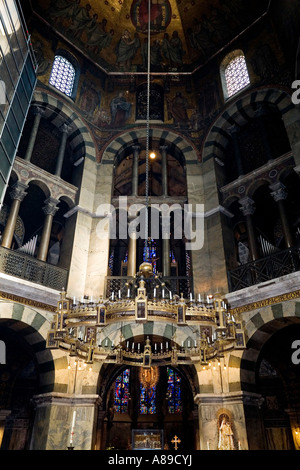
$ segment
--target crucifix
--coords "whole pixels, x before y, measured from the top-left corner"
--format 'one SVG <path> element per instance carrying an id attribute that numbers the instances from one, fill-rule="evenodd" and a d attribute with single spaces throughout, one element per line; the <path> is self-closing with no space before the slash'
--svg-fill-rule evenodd
<path id="1" fill-rule="evenodd" d="M 171 442 L 173 444 L 175 444 L 175 450 L 179 449 L 178 448 L 177 444 L 180 444 L 181 442 L 181 440 L 175 435 Z"/>

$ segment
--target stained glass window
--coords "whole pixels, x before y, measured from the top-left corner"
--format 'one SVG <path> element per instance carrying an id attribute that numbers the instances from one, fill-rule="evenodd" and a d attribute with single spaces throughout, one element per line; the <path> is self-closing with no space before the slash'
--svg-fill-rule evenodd
<path id="1" fill-rule="evenodd" d="M 130 369 L 125 369 L 117 378 L 115 382 L 115 388 L 114 403 L 115 411 L 118 413 L 127 413 L 128 411 L 129 390 L 130 376 Z"/>
<path id="2" fill-rule="evenodd" d="M 64 57 L 57 54 L 54 59 L 53 65 L 49 81 L 49 83 L 63 93 L 70 97 L 72 94 L 75 78 L 75 69 L 71 63 Z"/>
<path id="3" fill-rule="evenodd" d="M 143 257 L 143 261 L 147 261 L 151 263 L 152 263 L 153 272 L 155 273 L 156 271 L 156 257 L 157 259 L 156 252 L 157 254 L 156 240 L 152 239 L 150 239 L 149 241 L 148 239 L 147 247 L 144 247 Z"/>
<path id="4" fill-rule="evenodd" d="M 168 408 L 168 412 L 172 414 L 177 413 L 182 413 L 182 408 L 181 385 L 181 377 L 171 368 L 167 368 L 167 381 L 168 379 L 167 388 L 167 396 Z"/>
<path id="5" fill-rule="evenodd" d="M 250 81 L 245 58 L 242 53 L 231 60 L 228 64 L 225 69 L 225 78 L 227 89 L 227 95 L 229 98 L 245 87 L 250 84 Z"/>
<path id="6" fill-rule="evenodd" d="M 141 382 L 140 387 L 140 414 L 155 414 L 156 412 L 156 385 L 149 387 L 145 387 Z"/>

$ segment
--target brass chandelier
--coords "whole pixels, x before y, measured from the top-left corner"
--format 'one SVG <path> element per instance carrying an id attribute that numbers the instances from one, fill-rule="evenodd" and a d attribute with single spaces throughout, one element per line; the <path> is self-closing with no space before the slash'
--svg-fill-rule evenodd
<path id="1" fill-rule="evenodd" d="M 77 301 L 68 297 L 65 291 L 61 292 L 53 322 L 47 338 L 47 348 L 60 348 L 81 360 L 87 364 L 91 364 L 95 361 L 140 366 L 148 368 L 161 365 L 190 364 L 201 364 L 205 366 L 210 360 L 223 357 L 226 351 L 244 347 L 244 335 L 241 325 L 231 314 L 222 296 L 218 293 L 213 296 L 208 296 L 206 300 L 190 298 L 186 299 L 170 290 L 159 274 L 153 272 L 151 263 L 146 262 L 141 264 L 140 269 L 131 284 L 126 283 L 121 291 L 116 296 L 112 295 L 108 298 L 101 297 L 97 300 L 86 298 Z M 196 332 L 194 341 L 179 345 L 176 338 L 176 332 L 169 342 L 159 344 L 151 342 L 148 336 L 143 343 L 131 343 L 120 334 L 119 340 L 115 343 L 107 340 L 106 328 L 115 323 L 120 322 L 124 325 L 134 323 L 156 322 L 163 321 L 173 325 L 175 330 L 180 327 L 189 326 Z"/>

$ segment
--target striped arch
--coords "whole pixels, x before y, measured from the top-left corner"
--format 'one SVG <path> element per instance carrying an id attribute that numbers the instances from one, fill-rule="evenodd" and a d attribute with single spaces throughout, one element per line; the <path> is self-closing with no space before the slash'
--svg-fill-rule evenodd
<path id="1" fill-rule="evenodd" d="M 274 333 L 291 324 L 300 323 L 300 301 L 287 301 L 289 302 L 280 303 L 257 310 L 253 314 L 249 319 L 245 325 L 245 333 L 247 348 L 243 353 L 240 365 L 240 376 L 241 388 L 243 391 L 256 392 L 256 372 L 257 362 L 263 345 L 271 338 Z"/>
<path id="2" fill-rule="evenodd" d="M 91 160 L 96 161 L 96 146 L 93 139 L 92 134 L 78 115 L 69 105 L 66 101 L 62 101 L 48 92 L 47 93 L 36 88 L 31 105 L 40 106 L 44 111 L 43 118 L 49 120 L 52 124 L 58 128 L 64 124 L 72 126 L 71 132 L 68 137 L 68 141 L 72 149 L 75 162 L 82 157 L 91 159 Z"/>
<path id="3" fill-rule="evenodd" d="M 193 162 L 198 161 L 199 153 L 196 147 L 184 137 L 181 135 L 169 130 L 154 127 L 149 130 L 149 135 L 150 139 L 161 141 L 161 145 L 167 144 L 176 147 L 183 155 L 186 162 L 192 161 Z M 101 163 L 113 163 L 116 156 L 124 149 L 131 145 L 136 144 L 141 140 L 145 139 L 145 128 L 132 130 L 117 137 L 108 145 L 103 153 Z"/>
<path id="4" fill-rule="evenodd" d="M 229 136 L 226 130 L 235 125 L 242 126 L 254 117 L 254 105 L 263 103 L 275 105 L 283 117 L 286 114 L 294 108 L 291 97 L 286 91 L 272 88 L 264 88 L 262 89 L 258 89 L 230 103 L 228 107 L 216 120 L 211 127 L 205 140 L 202 150 L 202 161 L 204 162 L 212 158 L 217 158 L 222 156 L 227 146 L 229 140 Z"/>
<path id="5" fill-rule="evenodd" d="M 196 337 L 193 328 L 188 326 L 181 326 L 179 327 L 175 324 L 171 325 L 167 323 L 155 321 L 149 321 L 146 323 L 115 323 L 104 328 L 100 340 L 103 344 L 107 341 L 107 345 L 118 344 L 120 340 L 120 334 L 122 331 L 122 335 L 125 341 L 133 341 L 135 337 L 140 337 L 155 336 L 160 337 L 167 341 L 175 340 L 178 346 L 182 346 L 182 343 L 186 344 L 189 340 L 192 345 Z"/>
<path id="6" fill-rule="evenodd" d="M 29 307 L 18 303 L 8 302 L 2 301 L 4 302 L 0 302 L 0 325 L 8 328 L 14 331 L 27 342 L 34 354 L 38 367 L 40 382 L 40 393 L 44 393 L 53 391 L 54 381 L 54 363 L 51 351 L 46 348 L 46 339 L 47 333 L 50 327 L 50 323 L 45 316 Z"/>

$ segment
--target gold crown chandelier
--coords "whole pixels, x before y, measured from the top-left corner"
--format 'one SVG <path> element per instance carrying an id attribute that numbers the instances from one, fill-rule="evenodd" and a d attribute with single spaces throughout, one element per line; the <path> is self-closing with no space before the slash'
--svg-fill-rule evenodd
<path id="1" fill-rule="evenodd" d="M 108 298 L 101 297 L 97 300 L 87 297 L 77 300 L 69 298 L 65 291 L 61 292 L 53 322 L 47 338 L 47 347 L 52 348 L 60 348 L 88 364 L 99 361 L 147 367 L 171 364 L 194 364 L 199 363 L 205 366 L 212 359 L 222 357 L 226 351 L 244 347 L 244 335 L 241 325 L 228 309 L 225 301 L 219 293 L 208 296 L 206 300 L 199 298 L 195 299 L 192 295 L 187 299 L 172 292 L 164 282 L 160 274 L 153 272 L 151 263 L 144 262 L 130 284 L 126 283 L 116 296 L 112 295 Z M 182 327 L 192 327 L 195 334 L 195 341 L 188 340 L 178 344 L 175 335 L 168 342 L 160 343 L 150 341 L 149 337 L 142 343 L 128 342 L 121 334 L 119 340 L 115 342 L 108 340 L 107 327 L 119 321 L 123 324 L 153 322 L 169 322 L 176 329 Z"/>

